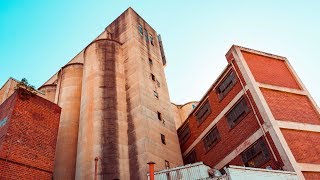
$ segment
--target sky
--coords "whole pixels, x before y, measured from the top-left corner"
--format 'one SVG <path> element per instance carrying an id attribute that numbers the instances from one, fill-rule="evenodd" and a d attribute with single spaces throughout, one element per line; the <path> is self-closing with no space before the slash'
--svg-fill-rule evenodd
<path id="1" fill-rule="evenodd" d="M 293 0 L 273 1 L 257 1 L 253 0 L 239 1 L 225 1 L 205 0 L 201 1 L 177 0 L 163 0 L 159 1 L 141 0 L 67 0 L 44 1 L 40 0 L 0 0 L 0 87 L 6 82 L 9 77 L 18 79 L 27 78 L 30 84 L 39 87 L 65 64 L 70 60 L 104 30 L 104 28 L 130 6 L 151 25 L 162 37 L 167 60 L 165 70 L 171 101 L 180 104 L 195 100 L 200 100 L 227 64 L 225 54 L 233 44 L 287 57 L 289 61 L 319 106 L 320 102 L 320 55 L 319 51 L 320 33 L 320 1 L 297 1 Z"/>

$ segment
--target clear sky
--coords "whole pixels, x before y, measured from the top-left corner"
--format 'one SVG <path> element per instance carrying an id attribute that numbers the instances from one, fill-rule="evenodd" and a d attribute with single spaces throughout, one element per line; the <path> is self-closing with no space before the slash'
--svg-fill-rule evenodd
<path id="1" fill-rule="evenodd" d="M 201 1 L 175 0 L 148 1 L 138 0 L 90 0 L 67 0 L 61 1 L 27 0 L 0 0 L 0 87 L 10 76 L 19 80 L 24 77 L 28 79 L 30 83 L 38 87 L 42 84 L 103 31 L 105 27 L 130 6 L 138 12 L 162 37 L 168 63 L 166 69 L 166 76 L 172 101 L 179 104 L 194 100 L 199 100 L 222 71 L 227 64 L 224 56 L 233 43 L 239 45 L 287 57 L 317 103 L 320 104 L 320 55 L 319 51 L 320 35 L 320 1 L 266 1 L 262 3 L 255 0 L 239 1 L 223 1 L 205 0 Z"/>

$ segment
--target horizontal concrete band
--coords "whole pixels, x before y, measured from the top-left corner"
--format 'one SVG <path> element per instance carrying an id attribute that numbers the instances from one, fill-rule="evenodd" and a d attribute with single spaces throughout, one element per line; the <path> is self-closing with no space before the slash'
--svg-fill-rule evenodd
<path id="1" fill-rule="evenodd" d="M 298 167 L 300 171 L 316 172 L 320 172 L 320 164 L 316 164 L 302 163 L 297 163 L 297 167 Z"/>
<path id="2" fill-rule="evenodd" d="M 293 122 L 288 121 L 276 120 L 278 127 L 284 129 L 289 129 L 296 130 L 307 131 L 316 132 L 320 132 L 320 125 L 315 125 L 303 123 Z"/>
<path id="3" fill-rule="evenodd" d="M 267 89 L 275 90 L 283 92 L 292 93 L 292 94 L 305 95 L 306 95 L 307 97 L 308 93 L 302 90 L 291 88 L 284 87 L 272 85 L 256 82 L 259 87 Z"/>
<path id="4" fill-rule="evenodd" d="M 217 169 L 221 169 L 222 168 L 228 163 L 236 157 L 242 152 L 250 146 L 255 142 L 261 137 L 263 136 L 263 132 L 260 127 L 260 129 L 259 129 L 247 139 L 244 141 L 235 149 L 230 153 L 214 167 Z"/>
<path id="5" fill-rule="evenodd" d="M 232 100 L 220 113 L 210 124 L 200 135 L 191 145 L 188 149 L 184 152 L 183 153 L 184 156 L 188 154 L 203 138 L 214 126 L 229 110 L 239 99 L 243 96 L 244 92 L 242 89 Z M 246 90 L 249 88 L 245 87 Z"/>

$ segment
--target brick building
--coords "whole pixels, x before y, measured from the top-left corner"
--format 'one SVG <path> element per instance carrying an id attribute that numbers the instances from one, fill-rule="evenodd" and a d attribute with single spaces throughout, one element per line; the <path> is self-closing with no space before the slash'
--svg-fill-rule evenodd
<path id="1" fill-rule="evenodd" d="M 236 165 L 265 168 L 269 166 L 276 169 L 295 171 L 301 179 L 320 179 L 320 120 L 319 109 L 291 66 L 286 58 L 238 46 L 232 46 L 226 55 L 228 65 L 222 73 L 209 89 L 197 106 L 179 128 L 178 133 L 182 153 L 185 164 L 201 161 L 212 167 L 220 169 L 227 165 Z"/>
<path id="2" fill-rule="evenodd" d="M 31 94 L 26 90 L 21 88 L 17 90 L 0 105 L 0 179 L 51 179 L 53 176 L 53 167 L 56 142 L 59 124 L 59 120 L 61 108 L 51 102 L 36 95 Z"/>

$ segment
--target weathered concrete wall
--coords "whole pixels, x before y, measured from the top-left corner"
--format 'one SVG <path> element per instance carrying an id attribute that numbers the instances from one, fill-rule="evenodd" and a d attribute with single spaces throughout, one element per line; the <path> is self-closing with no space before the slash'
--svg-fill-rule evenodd
<path id="1" fill-rule="evenodd" d="M 55 102 L 55 98 L 57 86 L 56 84 L 47 84 L 49 85 L 44 85 L 39 88 L 39 92 L 40 90 L 43 94 L 44 95 L 40 94 L 38 95 L 52 102 Z"/>
<path id="2" fill-rule="evenodd" d="M 87 47 L 84 54 L 85 58 L 81 105 L 79 138 L 76 175 L 76 179 L 91 179 L 94 177 L 95 163 L 95 158 L 98 158 L 98 168 L 97 175 L 99 179 L 127 179 L 129 174 L 128 165 L 127 131 L 125 93 L 125 83 L 123 65 L 121 54 L 121 48 L 120 43 L 112 40 L 105 39 L 101 40 L 97 40 Z"/>
<path id="3" fill-rule="evenodd" d="M 9 78 L 5 84 L 1 87 L 0 92 L 0 104 L 1 104 L 9 97 L 14 93 L 14 90 L 16 86 L 18 83 L 18 81 L 12 78 Z"/>
<path id="4" fill-rule="evenodd" d="M 194 101 L 190 102 L 189 102 L 182 105 L 177 105 L 173 103 L 171 105 L 173 110 L 175 123 L 177 129 L 181 126 L 188 117 L 193 110 L 198 104 L 198 102 Z"/>
<path id="5" fill-rule="evenodd" d="M 74 179 L 76 162 L 77 148 L 78 135 L 79 119 L 80 110 L 81 92 L 82 83 L 83 65 L 82 63 L 75 63 L 66 65 L 62 68 L 58 75 L 59 79 L 58 81 L 57 98 L 57 103 L 62 109 L 60 119 L 60 124 L 57 141 L 56 155 L 54 167 L 54 179 Z"/>
<path id="6" fill-rule="evenodd" d="M 156 32 L 135 12 L 130 7 L 115 20 L 90 44 L 68 63 L 83 62 L 83 72 L 81 96 L 80 117 L 78 139 L 76 170 L 76 179 L 93 179 L 95 175 L 95 166 L 97 166 L 96 175 L 98 179 L 112 179 L 116 178 L 125 179 L 146 179 L 148 170 L 147 162 L 152 161 L 156 162 L 156 170 L 165 169 L 165 161 L 169 161 L 171 168 L 182 164 L 182 159 L 166 81 Z M 54 101 L 59 104 L 60 80 L 57 72 L 44 84 L 58 84 Z M 161 143 L 161 134 L 166 136 L 166 144 Z M 138 30 L 139 24 L 143 29 L 142 36 Z M 157 112 L 161 113 L 161 120 L 158 119 Z M 151 73 L 155 76 L 155 80 L 151 80 Z M 154 91 L 158 93 L 158 98 L 154 96 Z M 153 42 L 149 41 L 152 36 Z M 74 133 L 69 136 L 74 137 Z M 61 164 L 61 168 L 66 165 Z"/>

